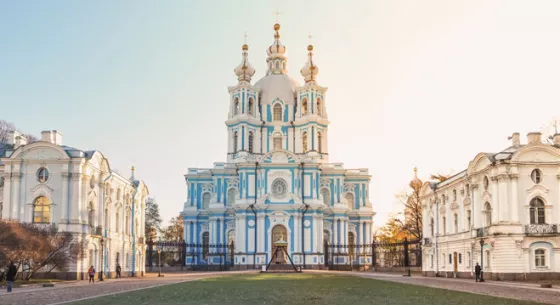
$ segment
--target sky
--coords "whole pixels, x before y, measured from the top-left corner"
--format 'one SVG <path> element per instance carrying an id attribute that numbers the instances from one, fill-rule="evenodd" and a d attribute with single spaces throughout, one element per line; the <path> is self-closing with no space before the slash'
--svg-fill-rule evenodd
<path id="1" fill-rule="evenodd" d="M 238 83 L 232 70 L 240 63 L 244 32 L 248 34 L 249 58 L 256 71 L 253 82 L 265 75 L 265 50 L 273 41 L 273 24 L 279 19 L 281 40 L 287 47 L 289 75 L 303 84 L 299 70 L 304 66 L 309 35 L 315 47 L 314 61 L 320 68 L 318 83 L 329 88 L 325 102 L 331 123 L 329 130 L 330 162 L 343 162 L 347 168 L 368 168 L 371 174 L 370 199 L 376 212 L 375 225 L 379 226 L 400 209 L 395 197 L 413 177 L 413 167 L 418 167 L 420 179 L 427 179 L 431 173 L 447 174 L 463 170 L 478 152 L 496 152 L 510 145 L 507 136 L 520 131 L 524 143 L 528 132 L 541 131 L 544 125 L 560 114 L 560 17 L 560 1 L 474 0 L 372 1 L 260 0 L 149 1 L 145 0 L 51 1 L 0 1 L 0 118 L 14 123 L 20 130 L 39 136 L 41 130 L 58 129 L 64 134 L 63 144 L 84 149 L 98 149 L 109 158 L 111 166 L 128 178 L 132 164 L 136 167 L 136 177 L 144 180 L 158 202 L 165 221 L 179 214 L 186 199 L 187 190 L 183 175 L 192 167 L 212 168 L 213 162 L 226 161 L 227 139 L 226 121 L 229 101 L 227 87 Z"/>

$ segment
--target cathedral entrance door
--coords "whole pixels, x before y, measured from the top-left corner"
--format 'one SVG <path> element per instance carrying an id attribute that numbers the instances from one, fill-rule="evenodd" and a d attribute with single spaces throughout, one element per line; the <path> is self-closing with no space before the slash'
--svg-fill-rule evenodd
<path id="1" fill-rule="evenodd" d="M 276 252 L 277 248 L 275 245 L 276 242 L 280 240 L 288 242 L 287 231 L 285 227 L 281 225 L 276 225 L 272 230 L 271 242 L 272 246 L 272 251 L 270 255 L 273 256 Z M 276 256 L 273 263 L 276 264 L 285 264 L 286 262 L 286 255 L 283 251 L 279 251 Z M 289 245 L 286 246 L 286 251 L 288 251 Z"/>
<path id="2" fill-rule="evenodd" d="M 454 252 L 453 255 L 453 269 L 456 274 L 458 271 L 457 253 L 458 252 Z"/>
<path id="3" fill-rule="evenodd" d="M 329 262 L 329 249 L 330 235 L 328 231 L 324 230 L 324 244 L 323 242 L 324 250 L 324 262 L 325 266 L 328 266 Z"/>

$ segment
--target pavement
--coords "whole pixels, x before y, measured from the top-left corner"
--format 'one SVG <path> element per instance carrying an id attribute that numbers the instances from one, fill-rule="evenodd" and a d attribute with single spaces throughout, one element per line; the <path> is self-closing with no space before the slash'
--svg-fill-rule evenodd
<path id="1" fill-rule="evenodd" d="M 173 284 L 232 274 L 254 272 L 256 271 L 232 271 L 230 272 L 206 272 L 172 273 L 164 274 L 164 277 L 157 277 L 157 274 L 149 274 L 144 277 L 134 277 L 118 279 L 106 279 L 102 282 L 97 281 L 93 284 L 89 284 L 88 281 L 77 281 L 58 283 L 53 287 L 30 286 L 18 288 L 14 288 L 11 293 L 7 293 L 4 288 L 0 293 L 0 305 L 54 305 L 65 304 L 98 297 Z"/>
<path id="2" fill-rule="evenodd" d="M 556 304 L 560 305 L 560 288 L 540 288 L 540 285 L 536 284 L 519 282 L 487 281 L 483 283 L 478 283 L 473 280 L 466 279 L 444 278 L 413 276 L 409 277 L 394 273 L 360 272 L 330 271 L 309 270 L 305 273 L 314 273 L 344 275 L 349 275 L 380 280 L 423 286 L 465 292 L 511 299 L 531 301 L 547 304 Z"/>

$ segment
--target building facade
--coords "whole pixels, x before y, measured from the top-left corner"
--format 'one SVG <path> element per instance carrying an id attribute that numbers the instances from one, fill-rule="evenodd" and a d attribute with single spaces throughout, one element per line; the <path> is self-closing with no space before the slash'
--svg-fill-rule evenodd
<path id="1" fill-rule="evenodd" d="M 367 169 L 345 169 L 341 163 L 329 163 L 328 144 L 328 121 L 326 97 L 327 88 L 318 85 L 316 79 L 319 70 L 313 59 L 313 45 L 308 46 L 308 61 L 300 71 L 305 83 L 301 86 L 287 75 L 286 47 L 280 41 L 280 24 L 275 24 L 274 42 L 267 50 L 267 71 L 265 76 L 253 85 L 250 80 L 256 71 L 248 61 L 248 45 L 242 46 L 242 61 L 234 71 L 238 79 L 238 84 L 229 88 L 229 114 L 225 123 L 228 131 L 227 162 L 217 162 L 212 169 L 191 168 L 185 176 L 189 194 L 183 208 L 185 242 L 203 246 L 196 256 L 187 255 L 187 264 L 224 264 L 212 245 L 234 245 L 233 264 L 244 266 L 261 265 L 269 262 L 275 249 L 274 243 L 280 239 L 287 242 L 287 250 L 295 264 L 318 267 L 327 263 L 328 245 L 370 244 L 372 240 L 372 218 L 374 214 L 369 197 L 370 176 Z M 339 255 L 339 264 L 351 263 L 349 256 Z M 288 263 L 284 256 L 278 263 Z"/>
<path id="2" fill-rule="evenodd" d="M 540 133 L 528 133 L 528 144 L 521 144 L 519 133 L 513 133 L 511 146 L 498 153 L 479 153 L 469 164 L 467 169 L 440 183 L 424 183 L 421 192 L 424 228 L 423 267 L 424 275 L 436 275 L 451 277 L 471 277 L 476 263 L 482 264 L 485 278 L 509 280 L 541 279 L 560 278 L 560 235 L 557 227 L 560 222 L 560 135 L 557 134 L 551 139 L 552 143 L 543 143 Z"/>
<path id="3" fill-rule="evenodd" d="M 125 178 L 111 169 L 108 159 L 100 151 L 86 151 L 63 145 L 61 132 L 54 131 L 42 131 L 42 140 L 28 144 L 26 138 L 14 131 L 8 143 L 0 143 L 0 220 L 53 225 L 60 231 L 73 232 L 77 241 L 83 243 L 85 251 L 85 259 L 70 263 L 70 270 L 56 272 L 57 277 L 71 279 L 84 279 L 89 266 L 94 265 L 97 271 L 104 271 L 106 278 L 115 276 L 117 263 L 121 266 L 123 276 L 143 275 L 145 263 L 144 225 L 145 209 L 144 203 L 148 195 L 148 189 L 145 183 L 134 178 L 134 168 L 130 178 Z"/>

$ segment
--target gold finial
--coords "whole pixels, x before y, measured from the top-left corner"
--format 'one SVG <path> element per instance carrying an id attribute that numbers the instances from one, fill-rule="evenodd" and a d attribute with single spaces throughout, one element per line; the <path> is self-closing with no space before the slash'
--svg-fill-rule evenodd
<path id="1" fill-rule="evenodd" d="M 133 167 L 132 165 L 131 170 L 134 171 L 135 169 L 134 165 Z"/>
<path id="2" fill-rule="evenodd" d="M 307 49 L 308 51 L 312 51 L 313 49 L 313 45 L 309 44 L 311 45 L 308 45 Z"/>
<path id="3" fill-rule="evenodd" d="M 248 49 L 248 45 L 247 44 L 243 44 L 242 49 L 243 51 L 247 51 Z"/>
<path id="4" fill-rule="evenodd" d="M 274 26 L 274 30 L 277 32 L 278 32 L 280 28 L 280 24 L 278 23 L 277 22 Z"/>

